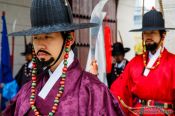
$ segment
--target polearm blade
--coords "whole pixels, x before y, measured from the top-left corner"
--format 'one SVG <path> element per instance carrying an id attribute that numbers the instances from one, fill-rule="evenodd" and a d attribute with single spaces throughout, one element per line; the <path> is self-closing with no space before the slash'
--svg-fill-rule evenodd
<path id="1" fill-rule="evenodd" d="M 100 24 L 101 26 L 104 18 L 103 15 L 104 17 L 104 12 L 102 11 L 104 6 L 108 0 L 100 0 L 93 10 L 92 13 L 90 21 L 91 23 L 95 23 L 99 24 L 99 26 L 97 27 L 91 28 L 90 31 L 90 49 L 89 53 L 90 53 L 91 60 L 95 59 L 95 48 L 98 35 L 100 29 Z"/>

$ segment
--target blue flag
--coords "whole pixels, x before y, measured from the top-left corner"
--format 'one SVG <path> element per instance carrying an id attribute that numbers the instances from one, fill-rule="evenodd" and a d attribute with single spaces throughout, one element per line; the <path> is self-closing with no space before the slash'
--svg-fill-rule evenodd
<path id="1" fill-rule="evenodd" d="M 2 20 L 2 32 L 1 47 L 1 53 L 0 68 L 0 83 L 4 83 L 5 84 L 13 80 L 11 67 L 10 58 L 10 53 L 8 40 L 7 31 L 5 16 L 5 13 L 3 13 Z M 1 107 L 3 110 L 4 105 L 2 105 L 4 102 L 5 101 L 0 101 L 2 102 L 1 105 L 3 107 Z M 2 90 L 0 91 L 1 93 L 2 95 Z M 3 100 L 3 98 L 1 99 Z"/>

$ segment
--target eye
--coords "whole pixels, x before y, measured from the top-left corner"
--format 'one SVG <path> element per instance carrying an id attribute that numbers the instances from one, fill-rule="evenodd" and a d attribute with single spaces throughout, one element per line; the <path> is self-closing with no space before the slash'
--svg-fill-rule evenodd
<path id="1" fill-rule="evenodd" d="M 46 39 L 48 39 L 50 37 L 46 35 L 45 38 Z"/>
<path id="2" fill-rule="evenodd" d="M 33 40 L 39 39 L 35 36 L 31 38 L 35 39 Z"/>

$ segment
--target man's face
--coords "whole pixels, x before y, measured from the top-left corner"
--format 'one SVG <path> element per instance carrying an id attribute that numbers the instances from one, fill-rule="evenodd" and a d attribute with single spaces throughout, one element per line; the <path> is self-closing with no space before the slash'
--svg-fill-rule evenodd
<path id="1" fill-rule="evenodd" d="M 32 54 L 27 54 L 25 55 L 25 59 L 28 63 L 29 62 L 32 60 Z"/>
<path id="2" fill-rule="evenodd" d="M 114 56 L 115 62 L 117 63 L 121 63 L 124 58 L 124 56 L 125 55 L 122 54 Z"/>
<path id="3" fill-rule="evenodd" d="M 61 50 L 63 43 L 63 38 L 61 34 L 62 33 L 56 32 L 55 33 L 43 34 L 34 35 L 33 38 L 33 44 L 34 48 L 37 58 L 41 61 L 48 61 L 52 58 L 54 58 L 54 60 L 56 60 Z"/>
<path id="4" fill-rule="evenodd" d="M 143 34 L 143 41 L 145 42 L 146 48 L 148 51 L 155 51 L 158 47 L 160 43 L 161 39 L 161 37 L 159 31 L 158 30 L 156 31 L 144 31 Z"/>

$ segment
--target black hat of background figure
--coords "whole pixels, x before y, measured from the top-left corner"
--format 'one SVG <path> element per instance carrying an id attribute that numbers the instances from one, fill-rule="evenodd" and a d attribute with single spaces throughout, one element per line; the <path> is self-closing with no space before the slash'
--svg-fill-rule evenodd
<path id="1" fill-rule="evenodd" d="M 22 53 L 20 54 L 24 56 L 28 54 L 32 54 L 32 44 L 30 43 L 25 46 L 25 51 Z"/>
<path id="2" fill-rule="evenodd" d="M 142 28 L 140 29 L 134 29 L 129 31 L 132 32 L 137 32 L 142 31 L 161 30 L 174 30 L 175 28 L 165 28 L 165 23 L 162 13 L 157 11 L 153 6 L 152 10 L 151 10 L 143 15 L 142 24 Z"/>
<path id="3" fill-rule="evenodd" d="M 130 48 L 124 48 L 122 43 L 118 42 L 117 42 L 113 44 L 112 49 L 112 56 L 116 56 L 119 55 L 124 54 L 130 50 Z"/>
<path id="4" fill-rule="evenodd" d="M 46 33 L 59 32 L 69 31 L 86 28 L 97 26 L 97 24 L 93 23 L 83 23 L 77 24 L 73 23 L 73 17 L 72 13 L 71 8 L 67 0 L 32 0 L 32 4 L 30 10 L 31 26 L 33 26 L 29 29 L 23 31 L 15 32 L 8 35 L 19 36 L 28 36 L 40 34 Z"/>

